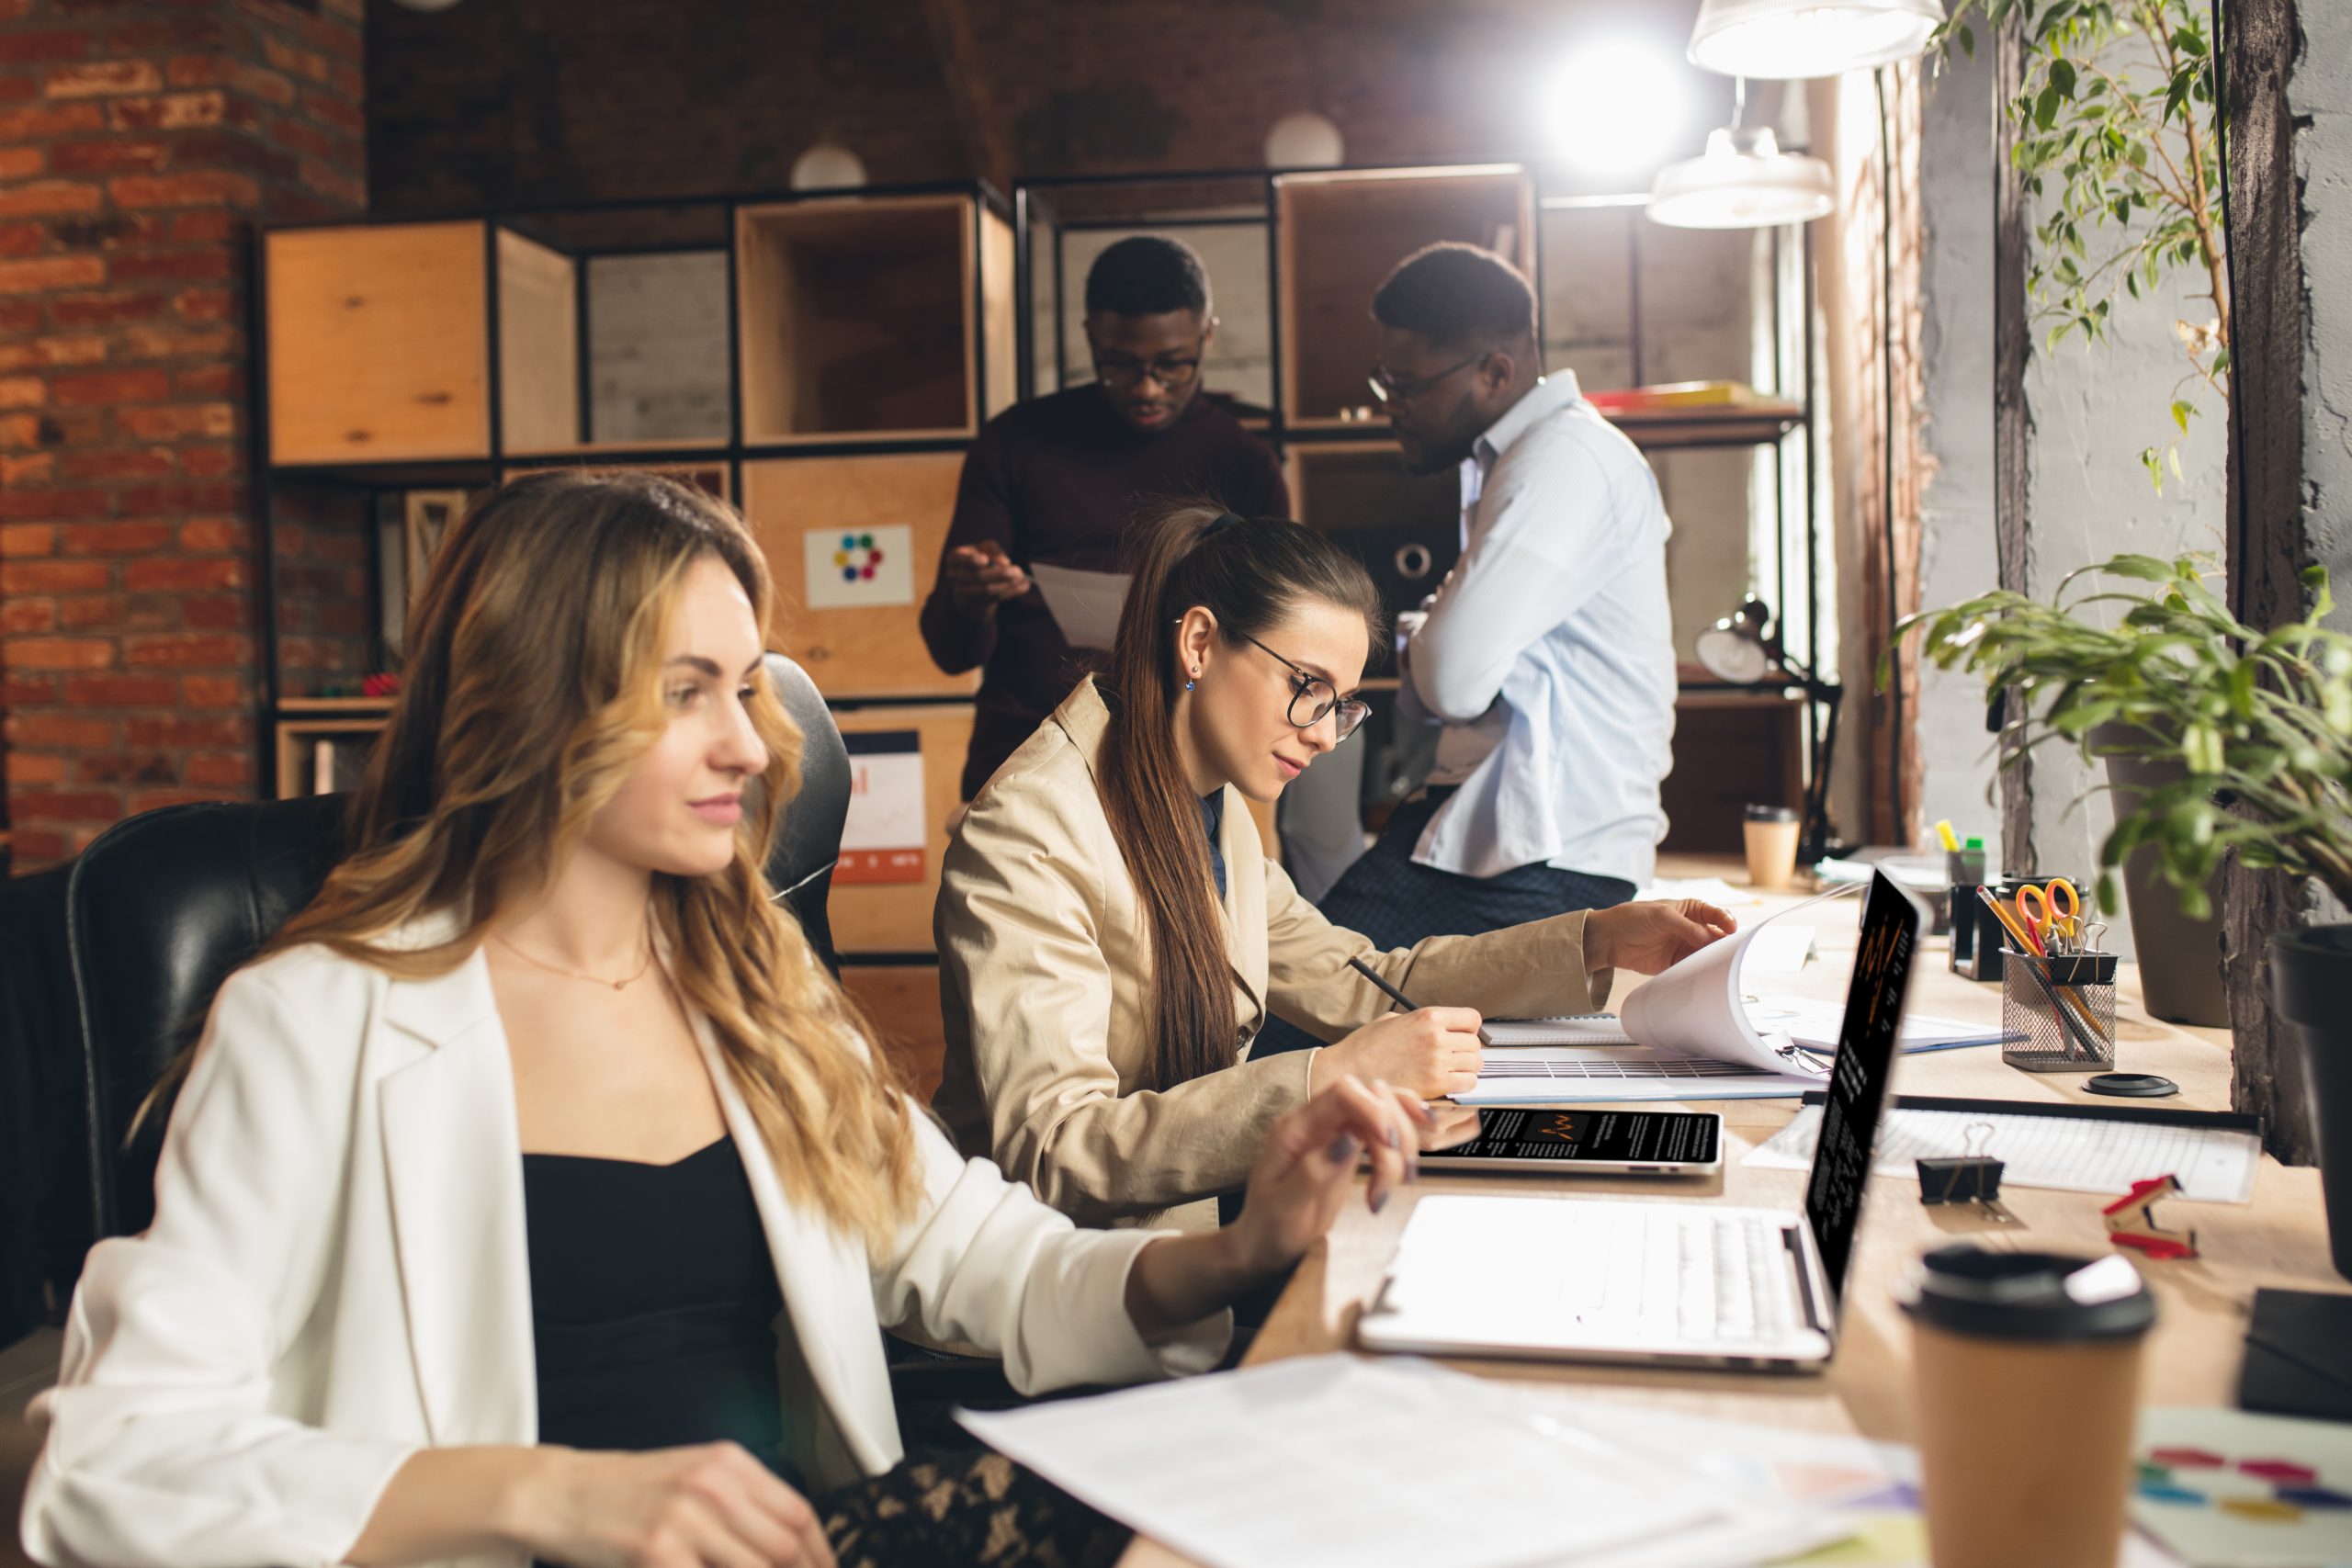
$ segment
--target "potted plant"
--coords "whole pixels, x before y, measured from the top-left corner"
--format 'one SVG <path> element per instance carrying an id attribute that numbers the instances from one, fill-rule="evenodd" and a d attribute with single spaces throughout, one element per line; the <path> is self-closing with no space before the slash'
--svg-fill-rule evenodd
<path id="1" fill-rule="evenodd" d="M 2145 844 L 2188 914 L 2211 915 L 2210 882 L 2224 860 L 2318 881 L 2342 904 L 2352 908 L 2352 638 L 2320 625 L 2332 606 L 2324 568 L 2301 574 L 2313 602 L 2306 616 L 2266 633 L 2243 625 L 2205 581 L 2209 558 L 2124 555 L 2069 575 L 2048 604 L 2006 590 L 1905 619 L 1895 636 L 1925 624 L 1922 651 L 1939 666 L 1982 675 L 1989 695 L 2010 694 L 2010 720 L 2001 738 L 2004 767 L 2044 743 L 2074 744 L 2084 756 L 2120 756 L 2177 767 L 2177 774 L 2124 800 L 2100 852 L 2098 904 L 2115 908 L 2117 868 Z M 2337 1269 L 2352 1276 L 2352 924 L 2295 929 L 2273 938 L 2269 953 L 2275 1004 L 2301 1043 Z M 2148 587 L 2069 594 L 2075 584 L 2092 574 Z M 2112 629 L 2086 616 L 2095 604 L 2121 607 Z"/>

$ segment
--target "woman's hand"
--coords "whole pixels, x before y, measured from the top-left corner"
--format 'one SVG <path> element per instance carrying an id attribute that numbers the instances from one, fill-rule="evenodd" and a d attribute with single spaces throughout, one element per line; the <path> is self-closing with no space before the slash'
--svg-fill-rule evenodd
<path id="1" fill-rule="evenodd" d="M 1629 903 L 1590 912 L 1586 916 L 1585 955 L 1588 971 L 1620 966 L 1645 974 L 1657 974 L 1738 928 L 1736 920 L 1725 911 L 1696 899 Z"/>
<path id="2" fill-rule="evenodd" d="M 1346 1075 L 1330 1080 L 1307 1102 L 1273 1122 L 1250 1176 L 1242 1213 L 1233 1224 L 1216 1232 L 1163 1235 L 1139 1251 L 1128 1276 L 1125 1305 L 1146 1342 L 1159 1339 L 1223 1309 L 1289 1269 L 1313 1242 L 1326 1233 L 1353 1188 L 1361 1155 L 1372 1151 L 1368 1205 L 1377 1213 L 1397 1184 L 1418 1175 L 1417 1128 L 1430 1122 L 1430 1112 L 1417 1096 Z"/>
<path id="3" fill-rule="evenodd" d="M 1326 1234 L 1352 1190 L 1360 1156 L 1369 1149 L 1372 1164 L 1365 1201 L 1373 1213 L 1379 1213 L 1398 1183 L 1418 1179 L 1419 1129 L 1432 1124 L 1432 1113 L 1420 1098 L 1378 1080 L 1370 1083 L 1350 1075 L 1328 1085 L 1308 1102 L 1274 1122 L 1250 1174 L 1241 1214 L 1226 1233 L 1241 1269 L 1261 1278 L 1291 1267 L 1313 1242 Z"/>
<path id="4" fill-rule="evenodd" d="M 1366 1081 L 1383 1080 L 1426 1100 L 1474 1088 L 1482 1059 L 1477 1034 L 1481 1021 L 1476 1010 L 1455 1007 L 1432 1007 L 1381 1018 L 1325 1048 L 1315 1066 L 1315 1075 L 1351 1075 Z"/>
<path id="5" fill-rule="evenodd" d="M 818 1517 L 808 1502 L 736 1443 L 720 1442 L 638 1453 L 601 1453 L 551 1448 L 536 1450 L 541 1461 L 516 1491 L 513 1533 L 535 1557 L 577 1568 L 831 1568 L 835 1562 Z"/>

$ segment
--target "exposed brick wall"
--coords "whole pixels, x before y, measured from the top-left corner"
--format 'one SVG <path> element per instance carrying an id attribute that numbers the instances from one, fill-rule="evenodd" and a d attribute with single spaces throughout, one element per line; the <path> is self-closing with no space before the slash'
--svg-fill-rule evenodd
<path id="1" fill-rule="evenodd" d="M 282 694 L 290 696 L 316 695 L 324 684 L 349 685 L 378 668 L 368 561 L 375 531 L 372 493 L 346 487 L 287 483 L 278 487 L 273 533 L 277 578 L 278 660 Z"/>
<path id="2" fill-rule="evenodd" d="M 361 0 L 0 0 L 0 689 L 7 807 L 19 871 L 67 855 L 121 815 L 180 800 L 251 795 L 255 788 L 261 637 L 248 422 L 248 283 L 254 221 L 351 212 L 366 205 Z"/>

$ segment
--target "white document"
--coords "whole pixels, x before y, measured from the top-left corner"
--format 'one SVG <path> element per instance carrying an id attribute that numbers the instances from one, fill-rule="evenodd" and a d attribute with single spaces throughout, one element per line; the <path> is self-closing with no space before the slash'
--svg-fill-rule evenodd
<path id="1" fill-rule="evenodd" d="M 2167 1463 L 2169 1487 L 2190 1495 L 2165 1499 L 2142 1488 L 2130 1503 L 2132 1520 L 2197 1568 L 2312 1568 L 2315 1565 L 2352 1563 L 2352 1517 L 2339 1506 L 2304 1506 L 2284 1517 L 2274 1507 L 2304 1488 L 2341 1495 L 2352 1492 L 2352 1426 L 2221 1408 L 2158 1407 L 2141 1411 L 2136 1454 L 2155 1461 L 2157 1450 L 2197 1450 L 2221 1463 Z M 2312 1475 L 2269 1473 L 2264 1461 L 2284 1461 Z M 2256 1513 L 2233 1508 L 2232 1504 L 2253 1505 Z M 2254 1472 L 2239 1468 L 2249 1461 L 2258 1466 Z"/>
<path id="2" fill-rule="evenodd" d="M 2134 1182 L 2171 1174 L 2180 1179 L 2183 1198 L 2206 1201 L 2248 1202 L 2260 1152 L 2253 1134 L 2240 1130 L 2078 1116 L 2017 1115 L 1894 1107 L 1878 1133 L 1873 1171 L 1883 1175 L 1916 1175 L 1916 1159 L 1985 1153 L 2005 1162 L 2004 1184 L 2122 1196 Z M 1810 1169 L 1821 1119 L 1821 1107 L 1806 1106 L 1777 1134 L 1745 1156 L 1744 1164 L 1763 1169 Z"/>
<path id="3" fill-rule="evenodd" d="M 1610 1568 L 1712 1563 L 1719 1558 L 1664 1552 L 1679 1538 L 1728 1529 L 1784 1529 L 1805 1515 L 1761 1489 L 1741 1489 L 1514 1398 L 1505 1387 L 1420 1362 L 1331 1354 L 1001 1413 L 958 1412 L 958 1420 L 979 1439 L 1114 1517 L 1212 1568 Z"/>
<path id="4" fill-rule="evenodd" d="M 1817 955 L 1815 945 L 1816 928 L 1805 924 L 1771 925 L 1758 932 L 1744 959 L 1743 976 L 1798 973 Z"/>
<path id="5" fill-rule="evenodd" d="M 1834 1051 L 1842 1030 L 1845 1003 L 1765 994 L 1747 1003 L 1750 1021 L 1767 1034 L 1784 1034 L 1795 1045 L 1825 1053 Z M 1978 1022 L 1905 1012 L 1899 1030 L 1897 1050 L 1905 1053 L 1996 1043 L 2026 1038 L 2022 1032 L 2005 1032 L 1996 1022 Z"/>
<path id="6" fill-rule="evenodd" d="M 1082 570 L 1035 562 L 1026 569 L 1069 645 L 1108 651 L 1114 646 L 1117 626 L 1132 580 L 1129 575 Z"/>
<path id="7" fill-rule="evenodd" d="M 1848 891 L 1841 888 L 1806 899 L 1702 949 L 1632 991 L 1621 1014 L 1488 1024 L 1490 1041 L 1476 1088 L 1451 1097 L 1459 1103 L 1570 1102 L 1669 1099 L 1792 1097 L 1826 1081 L 1827 1063 L 1751 1024 L 1740 984 L 1746 953 L 1782 917 Z"/>
<path id="8" fill-rule="evenodd" d="M 1677 900 L 1684 898 L 1696 898 L 1728 910 L 1763 904 L 1764 897 L 1753 888 L 1736 888 L 1720 878 L 1656 879 L 1636 895 L 1642 900 Z"/>

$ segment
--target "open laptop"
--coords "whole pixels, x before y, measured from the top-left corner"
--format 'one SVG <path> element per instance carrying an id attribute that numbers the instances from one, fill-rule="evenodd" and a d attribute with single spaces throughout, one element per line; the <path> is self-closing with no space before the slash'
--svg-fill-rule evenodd
<path id="1" fill-rule="evenodd" d="M 1432 1194 L 1419 1199 L 1408 1221 L 1381 1296 L 1358 1322 L 1358 1340 L 1369 1349 L 1789 1371 L 1819 1369 L 1835 1353 L 1839 1309 L 1924 912 L 1914 897 L 1881 872 L 1871 880 L 1803 1213 L 1730 1207 L 1695 1200 L 1569 1200 L 1508 1195 Z"/>

